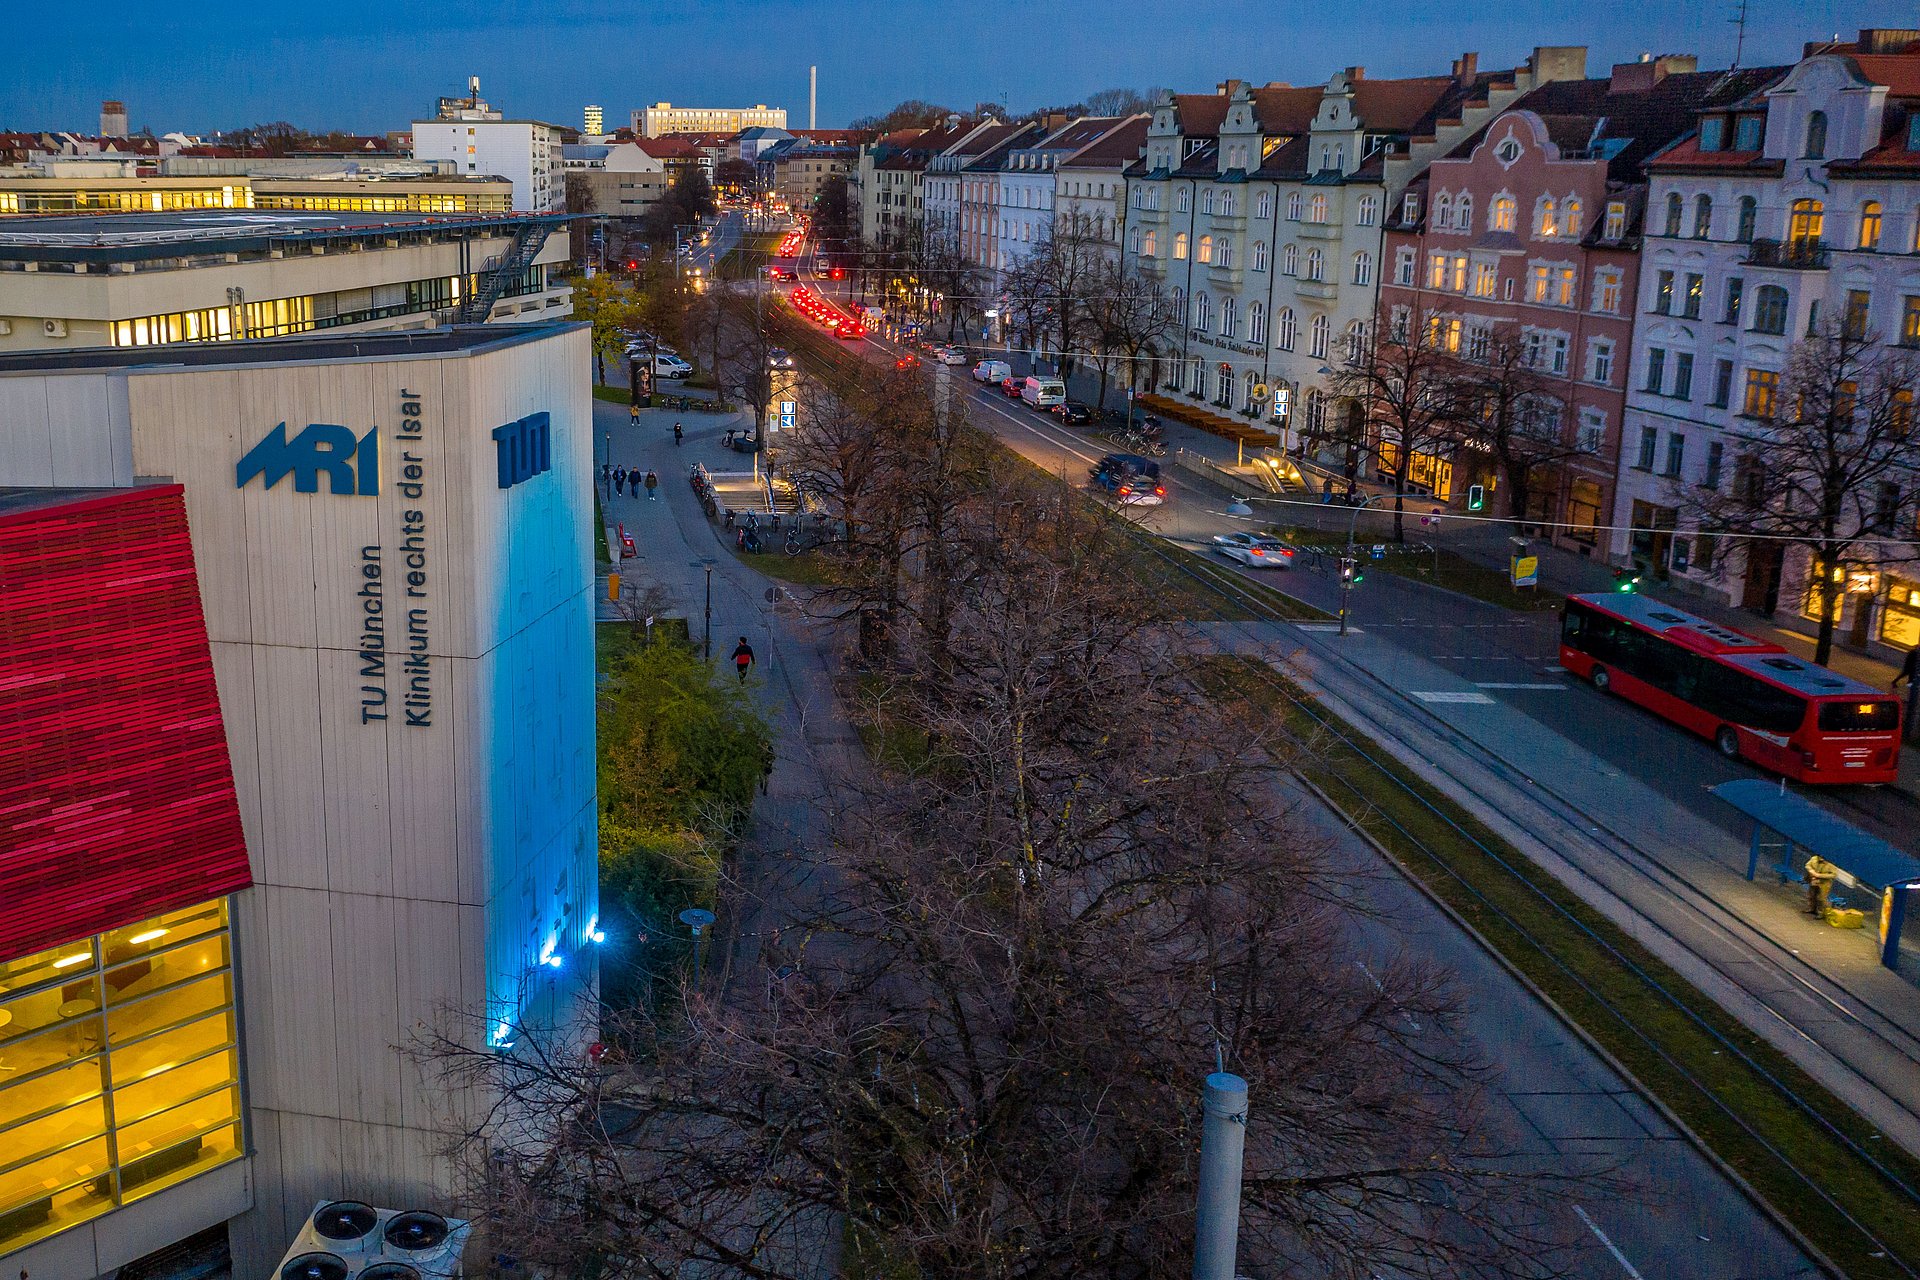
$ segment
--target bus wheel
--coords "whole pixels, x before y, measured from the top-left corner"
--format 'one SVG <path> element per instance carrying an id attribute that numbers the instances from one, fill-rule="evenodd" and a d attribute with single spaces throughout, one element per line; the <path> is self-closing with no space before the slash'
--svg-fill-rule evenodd
<path id="1" fill-rule="evenodd" d="M 1715 736 L 1715 743 L 1721 754 L 1728 759 L 1739 759 L 1741 754 L 1738 734 L 1732 726 L 1721 726 Z"/>
<path id="2" fill-rule="evenodd" d="M 1595 689 L 1603 693 L 1609 692 L 1610 686 L 1610 672 L 1603 666 L 1597 665 L 1593 668 L 1590 678 Z"/>

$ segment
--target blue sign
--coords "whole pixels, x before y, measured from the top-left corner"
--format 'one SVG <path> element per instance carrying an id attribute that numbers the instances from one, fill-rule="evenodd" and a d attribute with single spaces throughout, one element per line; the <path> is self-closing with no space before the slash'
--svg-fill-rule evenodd
<path id="1" fill-rule="evenodd" d="M 550 415 L 542 410 L 494 429 L 491 434 L 496 443 L 498 488 L 505 489 L 551 469 L 550 428 Z"/>
<path id="2" fill-rule="evenodd" d="M 311 424 L 289 442 L 285 422 L 280 422 L 236 463 L 236 487 L 244 487 L 256 474 L 264 477 L 264 488 L 271 489 L 291 472 L 296 492 L 318 493 L 321 472 L 327 475 L 331 494 L 373 496 L 379 493 L 378 427 L 357 438 L 349 427 L 335 424 Z"/>

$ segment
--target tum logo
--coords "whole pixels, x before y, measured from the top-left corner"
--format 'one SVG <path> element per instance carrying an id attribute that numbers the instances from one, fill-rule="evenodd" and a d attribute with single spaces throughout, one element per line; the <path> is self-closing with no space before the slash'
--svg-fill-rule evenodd
<path id="1" fill-rule="evenodd" d="M 542 410 L 494 429 L 491 434 L 496 443 L 498 488 L 505 489 L 551 469 L 550 415 Z"/>
<path id="2" fill-rule="evenodd" d="M 334 424 L 311 424 L 289 442 L 283 421 L 247 452 L 236 465 L 236 486 L 243 487 L 256 475 L 264 476 L 264 487 L 270 489 L 292 472 L 296 492 L 318 493 L 320 474 L 327 474 L 331 494 L 374 496 L 380 491 L 377 426 L 358 439 L 348 427 Z"/>

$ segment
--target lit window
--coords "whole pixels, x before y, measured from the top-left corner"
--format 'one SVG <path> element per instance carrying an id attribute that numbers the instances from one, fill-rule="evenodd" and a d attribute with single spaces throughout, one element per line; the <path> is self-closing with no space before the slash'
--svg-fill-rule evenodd
<path id="1" fill-rule="evenodd" d="M 1188 237 L 1186 232 L 1177 232 L 1174 238 L 1173 245 L 1173 257 L 1177 260 L 1183 260 L 1187 258 L 1188 244 Z"/>
<path id="2" fill-rule="evenodd" d="M 1490 209 L 1490 229 L 1497 232 L 1512 232 L 1516 227 L 1517 203 L 1512 196 L 1502 195 L 1495 198 Z"/>
<path id="3" fill-rule="evenodd" d="M 1775 371 L 1748 369 L 1743 412 L 1747 417 L 1770 420 L 1774 416 L 1781 374 Z"/>
<path id="4" fill-rule="evenodd" d="M 1858 248 L 1863 251 L 1873 251 L 1878 248 L 1882 229 L 1882 206 L 1877 201 L 1868 201 L 1862 204 L 1859 221 Z"/>

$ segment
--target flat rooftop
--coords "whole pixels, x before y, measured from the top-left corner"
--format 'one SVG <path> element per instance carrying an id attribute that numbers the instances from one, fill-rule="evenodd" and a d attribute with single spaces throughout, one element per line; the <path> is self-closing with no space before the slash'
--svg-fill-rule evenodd
<path id="1" fill-rule="evenodd" d="M 397 236 L 458 236 L 468 234 L 506 234 L 529 222 L 566 223 L 567 214 L 424 214 L 416 212 L 315 212 L 292 210 L 183 210 L 170 211 L 10 217 L 0 222 L 0 259 L 81 262 L 105 262 L 253 251 L 288 245 Z"/>
<path id="2" fill-rule="evenodd" d="M 373 333 L 334 337 L 290 337 L 221 342 L 184 343 L 143 347 L 100 347 L 58 351 L 32 350 L 0 354 L 0 376 L 67 372 L 317 363 L 363 359 L 408 357 L 473 351 L 534 341 L 583 326 L 574 321 L 543 321 L 535 323 L 454 325 L 434 329 Z"/>

